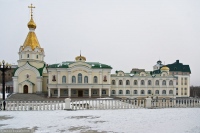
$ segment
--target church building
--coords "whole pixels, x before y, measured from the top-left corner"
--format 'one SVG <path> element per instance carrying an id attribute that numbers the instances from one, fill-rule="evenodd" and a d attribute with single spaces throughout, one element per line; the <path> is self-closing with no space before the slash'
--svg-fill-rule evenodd
<path id="1" fill-rule="evenodd" d="M 97 62 L 90 62 L 86 61 L 86 57 L 82 56 L 81 54 L 75 58 L 75 61 L 66 61 L 59 63 L 48 65 L 43 61 L 45 56 L 44 49 L 40 45 L 35 33 L 36 25 L 33 19 L 32 8 L 34 8 L 31 3 L 30 9 L 31 7 L 31 17 L 28 23 L 29 32 L 27 36 L 23 45 L 19 49 L 19 55 L 18 66 L 15 70 L 13 78 L 14 93 L 44 93 L 48 94 L 48 97 L 80 97 L 84 98 L 107 97 L 130 98 L 147 98 L 145 97 L 163 98 L 189 97 L 190 89 L 190 75 L 191 73 L 189 65 L 184 65 L 177 60 L 174 64 L 163 65 L 161 61 L 158 61 L 156 65 L 153 66 L 153 71 L 145 71 L 145 69 L 133 69 L 127 73 L 121 70 L 117 71 L 113 74 L 111 74 L 112 67 L 109 65 Z"/>

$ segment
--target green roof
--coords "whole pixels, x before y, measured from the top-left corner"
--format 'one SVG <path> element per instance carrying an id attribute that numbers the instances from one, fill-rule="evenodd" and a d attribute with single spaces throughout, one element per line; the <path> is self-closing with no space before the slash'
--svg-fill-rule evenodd
<path id="1" fill-rule="evenodd" d="M 33 66 L 27 61 L 27 63 L 31 66 L 35 68 L 39 71 L 40 75 L 41 77 L 42 75 L 44 67 L 45 69 L 45 65 L 44 63 L 43 67 L 39 68 L 37 68 Z M 13 77 L 17 69 L 21 68 L 19 67 L 18 67 L 14 70 L 13 75 Z"/>
<path id="2" fill-rule="evenodd" d="M 183 63 L 179 63 L 179 59 L 178 61 L 177 59 L 175 63 L 166 65 L 168 68 L 169 66 L 170 71 L 176 71 L 187 72 L 191 73 L 190 66 L 188 65 L 183 65 Z"/>
<path id="3" fill-rule="evenodd" d="M 176 60 L 176 62 L 171 64 L 165 65 L 168 67 L 169 67 L 170 70 L 168 70 L 172 72 L 175 71 L 187 72 L 191 73 L 190 66 L 188 65 L 183 65 L 183 63 L 180 63 L 179 60 Z M 158 70 L 153 71 L 154 74 L 158 74 L 162 71 Z"/>
<path id="4" fill-rule="evenodd" d="M 102 68 L 105 69 L 112 69 L 112 67 L 108 65 L 97 62 L 83 62 L 91 66 L 91 68 L 96 69 Z M 69 68 L 69 65 L 77 62 L 73 61 L 75 62 L 71 61 L 67 61 L 65 62 L 54 64 L 48 65 L 47 69 L 48 68 Z"/>

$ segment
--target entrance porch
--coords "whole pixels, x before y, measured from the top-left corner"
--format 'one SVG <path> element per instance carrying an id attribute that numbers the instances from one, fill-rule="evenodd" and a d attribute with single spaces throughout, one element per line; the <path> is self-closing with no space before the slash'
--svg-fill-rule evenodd
<path id="1" fill-rule="evenodd" d="M 110 97 L 110 88 L 102 88 L 104 89 L 100 88 L 48 88 L 48 97 L 58 97 L 58 98 L 62 97 L 75 98 L 89 98 L 106 97 Z"/>

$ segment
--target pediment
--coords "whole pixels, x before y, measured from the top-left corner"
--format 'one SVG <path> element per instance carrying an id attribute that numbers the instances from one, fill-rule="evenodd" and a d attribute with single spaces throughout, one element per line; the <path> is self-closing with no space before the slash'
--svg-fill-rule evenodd
<path id="1" fill-rule="evenodd" d="M 84 62 L 79 61 L 81 62 L 76 62 L 69 65 L 69 68 L 72 68 L 70 69 L 78 67 L 81 68 L 79 67 L 88 68 L 90 69 L 91 67 L 92 66 Z"/>

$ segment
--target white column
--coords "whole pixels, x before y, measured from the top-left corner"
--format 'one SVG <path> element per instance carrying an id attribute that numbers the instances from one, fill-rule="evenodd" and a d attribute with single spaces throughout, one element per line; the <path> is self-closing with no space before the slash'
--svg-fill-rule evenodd
<path id="1" fill-rule="evenodd" d="M 110 78 L 111 80 L 110 76 L 110 72 L 108 72 L 108 77 L 107 81 L 108 79 L 108 84 L 111 84 Z"/>
<path id="2" fill-rule="evenodd" d="M 58 84 L 62 83 L 61 82 L 60 71 L 58 71 L 57 74 Z"/>
<path id="3" fill-rule="evenodd" d="M 71 88 L 68 88 L 68 97 L 71 97 Z"/>
<path id="4" fill-rule="evenodd" d="M 89 82 L 87 82 L 91 84 L 92 82 L 92 72 L 89 72 L 89 76 L 88 79 L 89 77 Z"/>
<path id="5" fill-rule="evenodd" d="M 108 95 L 110 98 L 111 94 L 111 91 L 109 87 L 108 91 Z"/>
<path id="6" fill-rule="evenodd" d="M 13 79 L 13 92 L 15 93 L 19 93 L 18 86 L 18 77 L 12 77 Z"/>
<path id="7" fill-rule="evenodd" d="M 89 98 L 91 98 L 91 88 L 89 88 Z"/>
<path id="8" fill-rule="evenodd" d="M 48 97 L 51 97 L 51 88 L 48 88 Z"/>
<path id="9" fill-rule="evenodd" d="M 99 95 L 101 98 L 102 94 L 102 88 L 99 88 Z"/>
<path id="10" fill-rule="evenodd" d="M 42 93 L 42 85 L 43 77 L 37 77 L 37 90 L 36 91 L 40 93 Z"/>
<path id="11" fill-rule="evenodd" d="M 58 88 L 58 96 L 57 96 L 59 99 L 60 95 L 60 88 Z"/>
<path id="12" fill-rule="evenodd" d="M 99 75 L 99 79 L 98 77 L 99 81 L 99 82 L 97 83 L 102 84 L 102 72 L 100 70 Z"/>
<path id="13" fill-rule="evenodd" d="M 48 74 L 48 84 L 51 84 L 52 76 L 51 71 L 49 71 Z"/>
<path id="14" fill-rule="evenodd" d="M 71 76 L 71 71 L 68 71 L 68 83 L 72 83 Z"/>

